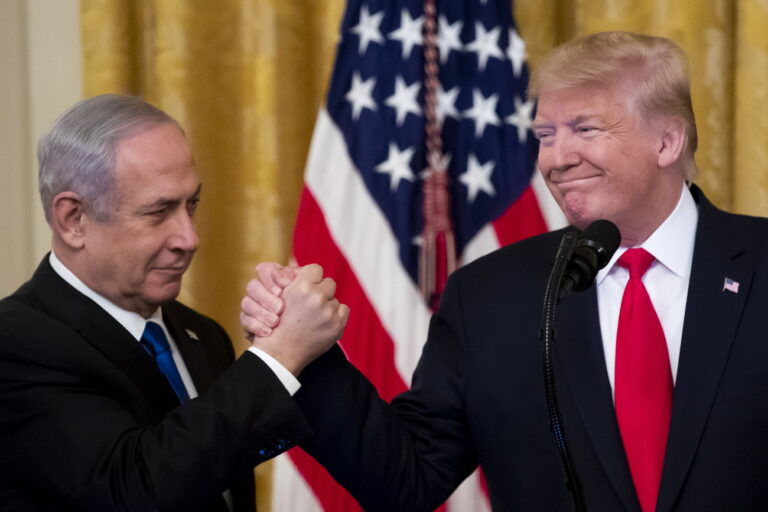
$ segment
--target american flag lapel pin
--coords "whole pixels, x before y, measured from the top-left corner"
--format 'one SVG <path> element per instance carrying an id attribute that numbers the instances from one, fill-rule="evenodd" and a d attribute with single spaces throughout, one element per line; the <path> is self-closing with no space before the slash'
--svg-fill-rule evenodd
<path id="1" fill-rule="evenodd" d="M 188 336 L 193 340 L 199 341 L 199 337 L 198 336 L 195 332 L 190 329 L 186 328 L 185 331 Z M 738 287 L 738 282 L 737 285 Z"/>
<path id="2" fill-rule="evenodd" d="M 739 286 L 739 282 L 727 277 L 725 277 L 723 286 L 722 290 L 723 292 L 727 290 L 733 293 L 738 293 Z"/>

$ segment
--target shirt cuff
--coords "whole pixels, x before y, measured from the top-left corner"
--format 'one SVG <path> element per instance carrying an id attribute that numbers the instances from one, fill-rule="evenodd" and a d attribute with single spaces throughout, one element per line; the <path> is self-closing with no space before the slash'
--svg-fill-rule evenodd
<path id="1" fill-rule="evenodd" d="M 251 346 L 247 350 L 258 356 L 273 372 L 292 397 L 297 392 L 301 386 L 301 385 L 297 378 L 274 358 L 264 351 L 256 347 Z"/>

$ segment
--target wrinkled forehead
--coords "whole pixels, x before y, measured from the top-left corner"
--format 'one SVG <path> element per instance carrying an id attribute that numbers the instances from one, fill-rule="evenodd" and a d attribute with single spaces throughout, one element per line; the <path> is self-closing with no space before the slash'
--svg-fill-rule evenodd
<path id="1" fill-rule="evenodd" d="M 123 141 L 118 147 L 116 158 L 115 176 L 119 194 L 143 194 L 159 188 L 169 191 L 175 189 L 193 189 L 197 187 L 197 178 L 191 148 L 186 136 L 173 124 L 164 124 L 139 133 Z M 186 192 L 179 190 L 183 196 Z"/>

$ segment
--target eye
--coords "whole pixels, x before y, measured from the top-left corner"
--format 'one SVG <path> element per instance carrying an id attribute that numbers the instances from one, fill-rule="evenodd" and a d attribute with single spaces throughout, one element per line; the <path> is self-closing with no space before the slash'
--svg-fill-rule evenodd
<path id="1" fill-rule="evenodd" d="M 591 126 L 580 126 L 575 130 L 580 134 L 587 135 L 592 134 L 597 132 L 597 127 Z"/>
<path id="2" fill-rule="evenodd" d="M 187 211 L 189 216 L 193 216 L 196 211 L 200 201 L 200 198 L 194 198 L 187 202 Z"/>
<path id="3" fill-rule="evenodd" d="M 157 217 L 163 217 L 167 215 L 170 208 L 166 207 L 161 207 L 163 208 L 158 208 L 158 209 L 147 212 L 147 215 Z"/>
<path id="4" fill-rule="evenodd" d="M 534 136 L 543 144 L 547 144 L 553 138 L 554 134 L 553 132 L 549 131 L 545 131 L 541 130 L 543 131 L 536 131 L 534 132 Z"/>

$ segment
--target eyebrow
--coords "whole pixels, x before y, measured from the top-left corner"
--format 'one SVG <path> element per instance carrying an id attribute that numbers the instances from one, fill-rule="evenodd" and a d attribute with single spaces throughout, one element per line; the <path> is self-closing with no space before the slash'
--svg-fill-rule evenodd
<path id="1" fill-rule="evenodd" d="M 198 184 L 197 188 L 193 194 L 187 198 L 181 199 L 160 198 L 152 203 L 143 206 L 141 210 L 150 210 L 161 207 L 165 207 L 178 204 L 182 202 L 199 200 L 201 194 L 202 188 L 202 184 Z"/>
<path id="2" fill-rule="evenodd" d="M 567 122 L 565 124 L 570 127 L 580 124 L 584 122 L 592 120 L 601 117 L 594 114 L 582 114 Z"/>
<path id="3" fill-rule="evenodd" d="M 564 124 L 569 127 L 572 127 L 587 121 L 590 121 L 596 119 L 600 119 L 600 116 L 596 114 L 581 114 L 572 119 L 565 122 Z M 555 123 L 550 122 L 546 121 L 542 122 L 538 122 L 534 121 L 532 125 L 533 129 L 535 130 L 554 127 Z"/>

